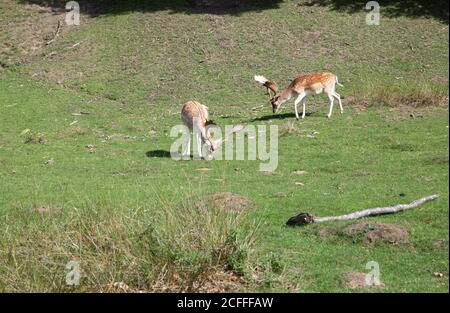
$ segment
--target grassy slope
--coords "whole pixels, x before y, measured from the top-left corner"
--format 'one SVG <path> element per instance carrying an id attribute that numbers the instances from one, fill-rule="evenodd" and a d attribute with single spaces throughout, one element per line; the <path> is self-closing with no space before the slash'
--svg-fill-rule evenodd
<path id="1" fill-rule="evenodd" d="M 413 111 L 424 116 L 413 120 L 402 110 L 385 107 L 371 108 L 360 113 L 348 106 L 344 115 L 335 114 L 330 121 L 325 118 L 325 98 L 320 96 L 308 101 L 308 110 L 315 112 L 296 125 L 297 132 L 280 137 L 279 167 L 273 175 L 265 175 L 258 171 L 258 162 L 242 161 L 216 162 L 175 162 L 167 158 L 147 158 L 146 153 L 153 150 L 169 150 L 171 140 L 167 133 L 178 120 L 179 103 L 194 98 L 208 105 L 214 118 L 220 125 L 245 122 L 286 125 L 287 120 L 251 121 L 270 113 L 268 107 L 253 114 L 250 108 L 264 103 L 263 91 L 250 81 L 253 74 L 261 73 L 283 84 L 299 72 L 324 69 L 336 72 L 346 87 L 338 91 L 343 95 L 357 97 L 391 84 L 399 88 L 407 85 L 440 93 L 444 93 L 448 82 L 448 27 L 434 20 L 405 18 L 383 19 L 381 27 L 369 27 L 364 24 L 364 14 L 341 14 L 324 7 L 306 7 L 287 1 L 278 9 L 224 16 L 176 13 L 166 11 L 113 14 L 91 20 L 44 50 L 48 54 L 54 50 L 58 53 L 2 73 L 0 84 L 1 121 L 0 142 L 0 213 L 8 223 L 16 210 L 26 212 L 34 207 L 50 204 L 62 206 L 66 214 L 76 208 L 96 208 L 111 217 L 121 213 L 132 215 L 140 208 L 151 211 L 157 209 L 161 198 L 179 202 L 185 193 L 205 191 L 234 191 L 255 200 L 257 210 L 248 215 L 249 220 L 262 218 L 263 222 L 255 249 L 261 264 L 274 261 L 286 269 L 280 274 L 267 274 L 259 290 L 340 291 L 339 274 L 348 271 L 365 271 L 364 266 L 370 260 L 379 261 L 387 291 L 448 291 L 448 279 L 433 277 L 432 272 L 448 272 L 448 112 L 445 107 Z M 405 246 L 382 245 L 367 247 L 344 238 L 322 238 L 317 233 L 325 226 L 315 225 L 302 229 L 287 229 L 282 226 L 287 218 L 300 211 L 307 211 L 317 215 L 340 214 L 362 208 L 406 202 L 430 193 L 439 193 L 442 199 L 414 211 L 373 220 L 403 225 L 412 233 L 412 243 Z M 8 228 L 1 227 L 10 241 L 25 228 L 62 231 L 66 215 L 52 222 L 39 216 L 24 214 Z M 20 132 L 27 128 L 44 134 L 47 144 L 24 144 Z M 26 274 L 30 289 L 47 289 L 38 278 Z M 291 174 L 296 169 L 306 170 L 304 177 Z M 70 113 L 86 110 L 90 115 L 74 116 Z M 320 132 L 314 140 L 304 135 L 314 131 Z M 95 153 L 89 153 L 85 147 L 89 144 L 95 145 Z M 445 240 L 442 248 L 432 244 L 437 240 Z M 211 167 L 209 172 L 196 171 L 203 167 Z M 44 78 L 46 82 L 38 82 L 30 77 Z M 55 160 L 52 166 L 44 163 L 49 159 Z M 283 192 L 287 197 L 277 197 L 276 192 Z M 82 43 L 74 48 L 67 48 L 78 42 Z M 300 180 L 305 186 L 294 185 Z"/>

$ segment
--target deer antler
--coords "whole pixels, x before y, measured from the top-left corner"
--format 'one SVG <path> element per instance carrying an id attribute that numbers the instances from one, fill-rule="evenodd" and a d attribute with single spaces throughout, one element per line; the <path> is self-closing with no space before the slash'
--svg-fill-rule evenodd
<path id="1" fill-rule="evenodd" d="M 255 75 L 253 79 L 268 89 L 267 90 L 269 97 L 269 101 L 272 97 L 271 92 L 272 90 L 273 94 L 274 95 L 277 93 L 278 89 L 278 87 L 276 83 L 272 81 L 265 78 L 264 76 L 260 75 Z"/>
<path id="2" fill-rule="evenodd" d="M 245 129 L 246 127 L 246 125 L 239 124 L 239 125 L 234 126 L 233 128 L 226 133 L 223 139 L 213 140 L 212 139 L 212 143 L 211 147 L 212 151 L 218 150 L 222 144 L 230 138 L 233 134 L 241 131 Z"/>

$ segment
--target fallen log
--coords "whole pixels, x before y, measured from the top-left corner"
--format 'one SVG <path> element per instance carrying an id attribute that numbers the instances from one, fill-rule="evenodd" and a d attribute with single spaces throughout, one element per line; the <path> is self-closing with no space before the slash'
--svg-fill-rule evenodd
<path id="1" fill-rule="evenodd" d="M 310 224 L 316 222 L 323 222 L 341 220 L 349 220 L 358 219 L 363 217 L 381 215 L 394 213 L 417 207 L 429 201 L 435 200 L 440 196 L 436 195 L 430 195 L 414 201 L 409 204 L 399 204 L 394 206 L 386 207 L 372 208 L 354 212 L 352 213 L 338 216 L 316 217 L 308 213 L 300 213 L 297 215 L 290 218 L 286 223 L 287 226 L 294 226 Z"/>

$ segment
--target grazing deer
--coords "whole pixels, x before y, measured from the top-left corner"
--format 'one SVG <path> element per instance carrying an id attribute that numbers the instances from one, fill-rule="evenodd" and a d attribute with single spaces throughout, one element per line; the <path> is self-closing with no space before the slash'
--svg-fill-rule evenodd
<path id="1" fill-rule="evenodd" d="M 302 120 L 305 116 L 306 103 L 305 99 L 308 94 L 319 94 L 323 92 L 327 94 L 330 101 L 330 108 L 327 117 L 331 117 L 334 101 L 334 99 L 337 99 L 339 104 L 341 113 L 343 113 L 342 103 L 339 95 L 335 90 L 335 85 L 344 86 L 339 83 L 336 75 L 329 72 L 315 72 L 301 75 L 294 79 L 287 88 L 280 92 L 279 93 L 275 83 L 267 79 L 263 76 L 255 75 L 254 79 L 268 89 L 272 90 L 276 94 L 269 99 L 273 109 L 273 113 L 277 113 L 281 106 L 281 105 L 295 96 L 297 97 L 294 103 L 296 119 L 299 120 L 298 109 L 298 104 L 302 103 L 303 109 Z"/>
<path id="2" fill-rule="evenodd" d="M 181 118 L 184 125 L 188 127 L 190 131 L 194 131 L 195 136 L 197 144 L 197 150 L 198 156 L 202 156 L 202 147 L 205 142 L 208 146 L 210 151 L 214 151 L 215 146 L 215 142 L 211 139 L 207 126 L 214 123 L 208 119 L 208 114 L 207 107 L 203 105 L 196 101 L 188 101 L 183 105 L 181 113 Z M 191 140 L 190 135 L 188 135 L 185 144 L 185 148 L 183 152 L 183 156 L 190 156 L 190 144 Z"/>

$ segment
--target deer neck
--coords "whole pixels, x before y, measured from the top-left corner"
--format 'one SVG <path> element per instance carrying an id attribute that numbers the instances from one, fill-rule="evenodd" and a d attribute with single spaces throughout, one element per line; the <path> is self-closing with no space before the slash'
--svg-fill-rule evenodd
<path id="1" fill-rule="evenodd" d="M 291 99 L 293 95 L 293 90 L 289 87 L 285 89 L 281 92 L 280 96 L 280 100 L 285 101 L 287 101 Z"/>

